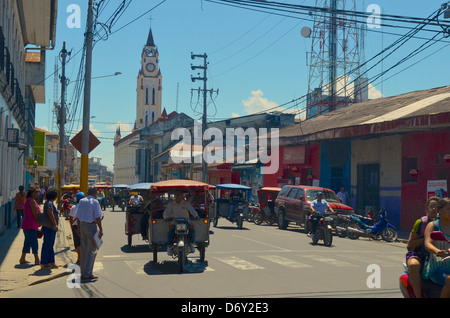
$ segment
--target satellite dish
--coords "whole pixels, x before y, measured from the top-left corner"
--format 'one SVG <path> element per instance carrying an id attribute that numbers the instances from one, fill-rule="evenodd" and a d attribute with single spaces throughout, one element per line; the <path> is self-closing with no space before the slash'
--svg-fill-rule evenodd
<path id="1" fill-rule="evenodd" d="M 301 35 L 306 38 L 309 38 L 311 34 L 311 29 L 308 27 L 303 27 L 301 30 Z"/>

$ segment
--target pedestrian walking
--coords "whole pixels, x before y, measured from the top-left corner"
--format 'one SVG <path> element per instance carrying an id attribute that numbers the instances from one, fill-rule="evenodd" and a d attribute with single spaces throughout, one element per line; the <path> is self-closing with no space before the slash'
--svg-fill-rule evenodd
<path id="1" fill-rule="evenodd" d="M 80 237 L 78 229 L 79 227 L 79 221 L 77 217 L 75 216 L 78 208 L 78 204 L 81 199 L 85 198 L 85 194 L 82 192 L 80 192 L 76 194 L 76 203 L 71 209 L 71 211 L 69 217 L 69 221 L 71 226 L 74 243 L 75 248 L 77 252 L 77 260 L 75 264 L 80 265 L 80 257 L 81 253 L 80 248 Z"/>
<path id="2" fill-rule="evenodd" d="M 21 221 L 24 215 L 24 206 L 26 199 L 26 195 L 24 191 L 24 186 L 20 185 L 22 186 L 19 186 L 19 191 L 16 195 L 14 207 L 14 210 L 16 210 L 17 220 L 17 226 L 19 229 L 21 225 Z"/>
<path id="3" fill-rule="evenodd" d="M 26 264 L 31 263 L 25 260 L 26 254 L 30 253 L 30 248 L 35 258 L 35 265 L 39 265 L 40 261 L 38 255 L 38 232 L 39 226 L 37 223 L 37 217 L 40 212 L 40 208 L 37 202 L 39 192 L 35 187 L 30 187 L 26 195 L 26 199 L 24 205 L 24 214 L 22 224 L 21 226 L 24 233 L 25 238 L 21 257 L 19 261 L 20 264 Z"/>
<path id="4" fill-rule="evenodd" d="M 58 230 L 58 224 L 59 220 L 58 211 L 55 206 L 54 203 L 58 195 L 56 188 L 49 188 L 46 193 L 46 201 L 44 204 L 43 213 L 45 213 L 51 222 L 53 226 L 52 228 L 42 226 L 43 242 L 41 252 L 41 269 L 57 269 L 58 267 L 55 263 L 54 242 L 55 244 L 56 234 Z"/>
<path id="5" fill-rule="evenodd" d="M 94 242 L 94 237 L 97 232 L 97 228 L 98 226 L 99 238 L 103 237 L 103 232 L 101 220 L 103 216 L 101 208 L 97 199 L 98 192 L 95 187 L 89 187 L 87 197 L 80 200 L 75 216 L 79 221 L 80 247 L 81 255 L 80 260 L 81 278 L 85 280 L 93 280 L 99 278 L 93 275 L 93 269 L 97 252 L 97 248 Z"/>

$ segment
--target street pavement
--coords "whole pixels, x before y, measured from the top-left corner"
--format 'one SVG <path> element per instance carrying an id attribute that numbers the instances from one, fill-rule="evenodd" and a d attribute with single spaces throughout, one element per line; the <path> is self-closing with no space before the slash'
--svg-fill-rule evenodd
<path id="1" fill-rule="evenodd" d="M 0 238 L 0 297 L 5 296 L 6 292 L 12 290 L 41 283 L 70 274 L 67 270 L 67 266 L 76 262 L 77 255 L 74 246 L 72 238 L 72 233 L 69 221 L 60 216 L 59 230 L 56 236 L 55 244 L 54 248 L 55 252 L 55 261 L 59 268 L 57 269 L 41 269 L 40 265 L 34 265 L 34 258 L 33 254 L 27 254 L 26 260 L 30 262 L 29 264 L 20 264 L 19 260 L 21 256 L 24 239 L 23 230 L 17 228 L 15 222 Z M 39 245 L 38 253 L 40 258 L 43 239 L 38 239 Z"/>
<path id="2" fill-rule="evenodd" d="M 16 289 L 41 283 L 62 277 L 71 274 L 67 269 L 68 265 L 75 263 L 77 257 L 72 238 L 72 233 L 69 222 L 64 217 L 60 217 L 59 230 L 56 237 L 55 246 L 55 259 L 56 263 L 59 267 L 58 269 L 46 270 L 41 269 L 39 265 L 34 265 L 34 258 L 32 254 L 27 254 L 27 259 L 31 263 L 22 265 L 19 262 L 24 240 L 23 230 L 17 229 L 14 225 L 6 231 L 4 235 L 0 236 L 0 297 L 7 297 L 8 292 Z M 406 244 L 409 234 L 409 232 L 399 232 L 398 240 Z M 41 253 L 42 239 L 39 239 L 39 257 Z"/>

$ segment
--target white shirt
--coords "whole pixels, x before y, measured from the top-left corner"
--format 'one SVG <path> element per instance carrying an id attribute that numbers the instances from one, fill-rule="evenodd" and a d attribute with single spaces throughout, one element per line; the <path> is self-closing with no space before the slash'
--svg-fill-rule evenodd
<path id="1" fill-rule="evenodd" d="M 198 213 L 196 211 L 192 206 L 190 203 L 183 199 L 180 203 L 178 203 L 174 200 L 169 202 L 167 205 L 165 210 L 163 214 L 163 218 L 166 219 L 171 217 L 176 218 L 181 217 L 188 218 L 190 213 L 193 217 L 198 217 Z"/>
<path id="2" fill-rule="evenodd" d="M 78 219 L 76 217 L 76 213 L 78 206 L 78 204 L 77 204 L 73 206 L 72 206 L 69 216 L 70 216 L 74 218 L 73 225 L 78 225 Z"/>
<path id="3" fill-rule="evenodd" d="M 341 192 L 341 191 L 337 193 L 337 197 L 340 199 L 343 204 L 348 204 L 347 201 L 348 193 L 346 192 Z"/>
<path id="4" fill-rule="evenodd" d="M 328 203 L 328 202 L 323 199 L 320 201 L 319 201 L 316 199 L 311 202 L 311 207 L 312 207 L 322 216 L 324 216 L 326 208 L 328 208 L 329 210 L 330 207 Z"/>
<path id="5" fill-rule="evenodd" d="M 75 213 L 75 217 L 77 217 L 81 222 L 94 223 L 97 218 L 101 218 L 103 216 L 101 208 L 99 203 L 97 199 L 90 195 L 89 195 L 85 198 L 81 199 L 77 205 L 78 206 Z"/>

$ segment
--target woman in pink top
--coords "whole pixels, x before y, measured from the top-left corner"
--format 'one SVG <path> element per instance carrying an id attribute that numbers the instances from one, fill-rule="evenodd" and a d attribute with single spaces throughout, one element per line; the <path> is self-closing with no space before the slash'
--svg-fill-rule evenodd
<path id="1" fill-rule="evenodd" d="M 38 237 L 37 237 L 39 225 L 37 223 L 37 217 L 40 212 L 40 208 L 37 202 L 39 190 L 31 186 L 28 190 L 26 197 L 27 197 L 24 206 L 24 215 L 22 223 L 22 227 L 24 234 L 25 238 L 23 247 L 22 251 L 22 255 L 19 261 L 21 265 L 22 264 L 26 264 L 31 262 L 26 261 L 25 257 L 27 253 L 30 253 L 30 248 L 35 258 L 35 264 L 39 266 L 40 262 L 38 255 Z"/>

